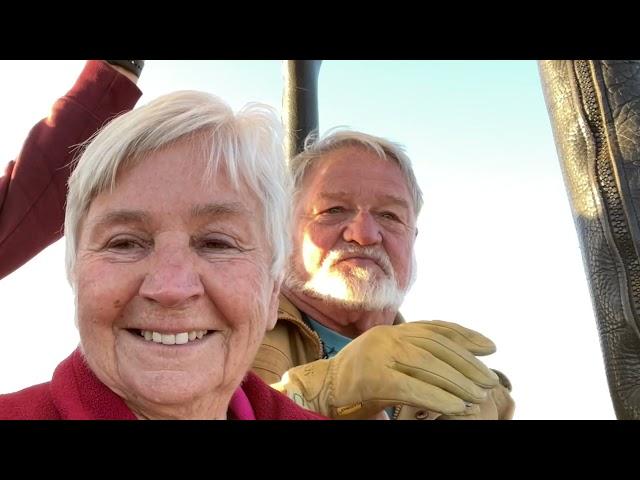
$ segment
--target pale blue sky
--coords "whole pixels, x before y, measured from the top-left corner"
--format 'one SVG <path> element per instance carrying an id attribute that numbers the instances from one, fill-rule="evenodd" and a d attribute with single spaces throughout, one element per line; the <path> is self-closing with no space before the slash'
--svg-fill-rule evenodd
<path id="1" fill-rule="evenodd" d="M 578 244 L 534 61 L 325 61 L 320 70 L 320 130 L 343 124 L 405 144 L 425 195 L 425 207 L 420 218 L 417 244 L 418 278 L 401 311 L 410 319 L 440 319 L 458 322 L 482 332 L 494 340 L 499 349 L 485 363 L 506 373 L 513 383 L 517 418 L 614 418 Z M 62 241 L 57 243 L 0 283 L 0 300 L 6 344 L 0 351 L 0 392 L 12 391 L 49 379 L 54 366 L 68 354 L 76 343 L 71 292 L 64 277 Z M 145 93 L 141 103 L 173 90 L 198 89 L 218 94 L 236 109 L 249 101 L 262 101 L 281 109 L 282 71 L 281 61 L 153 61 L 148 61 L 139 84 Z M 29 128 L 47 113 L 52 101 L 68 89 L 82 67 L 83 61 L 0 62 L 0 131 L 4 132 L 0 155 L 5 163 L 15 157 Z"/>

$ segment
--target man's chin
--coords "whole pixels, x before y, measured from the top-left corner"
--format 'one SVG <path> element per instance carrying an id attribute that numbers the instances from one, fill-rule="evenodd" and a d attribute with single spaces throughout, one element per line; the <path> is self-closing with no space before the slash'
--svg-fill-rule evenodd
<path id="1" fill-rule="evenodd" d="M 330 271 L 331 275 L 339 279 L 346 284 L 352 284 L 358 282 L 366 282 L 366 283 L 383 281 L 387 279 L 386 275 L 379 266 L 373 262 L 368 260 L 360 261 L 360 259 L 349 259 L 332 266 Z"/>
<path id="2" fill-rule="evenodd" d="M 302 293 L 308 297 L 313 299 L 322 301 L 328 305 L 341 308 L 350 311 L 362 311 L 367 310 L 365 302 L 363 302 L 358 299 L 341 297 L 337 297 L 329 293 L 323 293 L 307 287 Z"/>
<path id="3" fill-rule="evenodd" d="M 303 295 L 316 300 L 320 300 L 332 305 L 351 311 L 375 311 L 385 309 L 398 309 L 401 296 L 394 287 L 393 300 L 389 298 L 385 300 L 381 297 L 389 297 L 389 288 L 383 288 L 379 282 L 389 281 L 380 270 L 376 268 L 377 272 L 365 279 L 343 274 L 335 274 L 327 276 L 318 276 L 305 282 L 294 276 L 288 277 L 285 283 L 287 289 L 294 293 Z M 372 283 L 376 283 L 377 287 L 372 287 Z"/>
<path id="4" fill-rule="evenodd" d="M 286 288 L 294 293 L 335 305 L 345 307 L 354 308 L 358 302 L 353 300 L 353 292 L 350 292 L 344 283 L 338 286 L 341 288 L 329 288 L 321 282 L 312 282 L 314 281 L 302 282 L 296 282 L 287 283 Z M 336 294 L 336 289 L 342 292 L 340 296 Z"/>
<path id="5" fill-rule="evenodd" d="M 375 290 L 368 293 L 368 295 L 362 293 L 362 289 L 356 289 L 346 288 L 342 295 L 336 295 L 334 291 L 325 291 L 316 289 L 309 285 L 306 285 L 303 292 L 306 295 L 317 300 L 321 300 L 329 304 L 351 311 L 371 311 L 382 310 L 385 306 L 376 304 L 379 303 L 371 300 L 378 294 Z"/>

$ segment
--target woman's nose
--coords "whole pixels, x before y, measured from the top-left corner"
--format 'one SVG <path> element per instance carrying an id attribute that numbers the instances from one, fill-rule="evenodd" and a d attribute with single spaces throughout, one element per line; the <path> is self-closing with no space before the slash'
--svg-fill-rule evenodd
<path id="1" fill-rule="evenodd" d="M 177 307 L 204 293 L 204 288 L 200 276 L 195 267 L 192 255 L 188 248 L 169 248 L 162 251 L 156 251 L 152 260 L 152 265 L 145 277 L 139 291 L 141 296 L 166 307 Z"/>

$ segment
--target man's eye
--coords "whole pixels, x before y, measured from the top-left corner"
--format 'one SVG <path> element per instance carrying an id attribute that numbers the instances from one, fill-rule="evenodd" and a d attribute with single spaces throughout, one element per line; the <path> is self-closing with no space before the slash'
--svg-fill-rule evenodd
<path id="1" fill-rule="evenodd" d="M 382 218 L 395 221 L 399 221 L 399 217 L 395 214 L 392 212 L 382 212 L 380 215 Z"/>
<path id="2" fill-rule="evenodd" d="M 342 207 L 332 207 L 328 209 L 327 209 L 322 212 L 324 214 L 338 214 L 344 212 L 344 208 Z"/>

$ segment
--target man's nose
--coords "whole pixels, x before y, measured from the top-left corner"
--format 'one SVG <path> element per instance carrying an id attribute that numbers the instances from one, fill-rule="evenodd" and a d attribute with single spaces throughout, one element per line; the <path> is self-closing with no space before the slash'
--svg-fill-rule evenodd
<path id="1" fill-rule="evenodd" d="M 343 232 L 343 239 L 347 242 L 357 243 L 362 246 L 366 246 L 378 244 L 382 242 L 382 232 L 380 226 L 372 215 L 368 212 L 359 211 L 349 222 L 346 226 Z"/>

